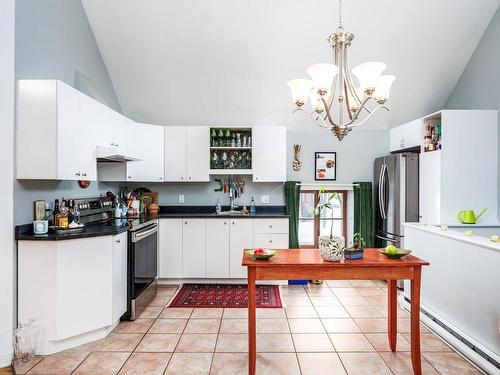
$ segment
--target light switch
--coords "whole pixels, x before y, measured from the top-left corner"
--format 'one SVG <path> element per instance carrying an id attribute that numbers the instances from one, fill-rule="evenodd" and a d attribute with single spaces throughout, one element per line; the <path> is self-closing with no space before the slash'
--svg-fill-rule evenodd
<path id="1" fill-rule="evenodd" d="M 179 196 L 179 203 L 184 203 L 184 196 L 185 195 L 181 194 Z"/>
<path id="2" fill-rule="evenodd" d="M 261 204 L 269 204 L 269 195 L 261 195 Z"/>

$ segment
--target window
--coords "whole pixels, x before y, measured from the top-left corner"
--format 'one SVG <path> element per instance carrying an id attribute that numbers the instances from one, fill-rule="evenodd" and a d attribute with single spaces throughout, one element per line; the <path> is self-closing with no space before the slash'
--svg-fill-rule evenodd
<path id="1" fill-rule="evenodd" d="M 318 191 L 308 190 L 300 192 L 299 219 L 299 231 L 298 229 L 299 244 L 301 248 L 314 248 L 318 247 L 318 237 L 330 234 L 331 225 L 333 221 L 333 235 L 346 237 L 347 233 L 347 223 L 346 219 L 347 201 L 347 191 L 325 191 L 319 198 Z M 333 220 L 331 215 L 331 209 L 323 209 L 319 218 L 314 216 L 314 209 L 321 198 L 322 202 L 328 200 L 328 196 L 333 192 L 337 192 L 340 200 L 334 200 L 333 204 Z"/>

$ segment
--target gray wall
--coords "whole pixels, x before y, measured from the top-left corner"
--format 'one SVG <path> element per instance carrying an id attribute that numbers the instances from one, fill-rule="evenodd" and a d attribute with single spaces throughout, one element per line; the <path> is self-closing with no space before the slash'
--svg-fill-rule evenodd
<path id="1" fill-rule="evenodd" d="M 56 79 L 61 80 L 115 109 L 120 110 L 117 98 L 80 0 L 16 0 L 16 24 L 15 69 L 17 79 Z M 117 185 L 109 186 L 105 184 L 93 182 L 88 189 L 82 190 L 76 182 L 66 181 L 62 182 L 52 181 L 20 181 L 14 180 L 14 224 L 29 223 L 33 218 L 33 201 L 39 199 L 53 200 L 62 196 L 73 197 L 86 197 L 100 195 L 109 189 L 116 190 Z"/>
<path id="2" fill-rule="evenodd" d="M 450 96 L 445 107 L 448 109 L 491 109 L 500 110 L 500 76 L 499 72 L 500 62 L 500 7 L 491 21 L 454 90 Z M 498 199 L 500 213 L 500 189 L 498 189 L 499 194 Z M 499 174 L 499 183 L 500 181 L 500 169 L 497 167 Z M 500 131 L 499 133 L 499 145 L 500 143 Z M 499 166 L 500 164 L 500 153 L 499 155 Z"/>
<path id="3" fill-rule="evenodd" d="M 327 130 L 315 127 L 311 122 L 310 129 L 287 129 L 287 179 L 305 182 L 314 182 L 314 152 L 319 151 L 337 151 L 337 183 L 351 183 L 355 181 L 372 181 L 373 175 L 373 161 L 376 157 L 388 154 L 389 144 L 389 130 L 369 130 L 357 129 L 352 131 L 341 143 Z M 212 183 L 178 183 L 128 184 L 129 189 L 143 186 L 159 193 L 160 205 L 178 205 L 178 195 L 183 193 L 185 200 L 184 205 L 214 205 L 219 197 L 223 204 L 228 204 L 229 200 L 226 194 L 213 191 L 218 186 L 212 179 Z M 260 195 L 269 195 L 269 205 L 284 205 L 283 183 L 252 183 L 251 175 L 245 178 L 246 183 L 245 192 L 236 204 L 247 205 L 253 195 L 257 204 L 261 204 Z M 302 169 L 298 172 L 293 171 L 292 165 L 294 144 L 302 144 Z"/>

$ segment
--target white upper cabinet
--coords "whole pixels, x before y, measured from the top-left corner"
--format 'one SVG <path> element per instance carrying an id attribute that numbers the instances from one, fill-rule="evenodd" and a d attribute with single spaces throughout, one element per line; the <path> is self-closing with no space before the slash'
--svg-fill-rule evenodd
<path id="1" fill-rule="evenodd" d="M 127 152 L 140 160 L 138 161 L 131 161 L 126 163 L 126 180 L 140 182 L 163 182 L 164 176 L 164 128 L 161 126 L 137 123 L 131 123 L 128 127 Z"/>
<path id="2" fill-rule="evenodd" d="M 422 119 L 418 119 L 396 127 L 390 130 L 390 152 L 395 151 L 407 149 L 419 146 L 421 146 L 422 140 Z"/>
<path id="3" fill-rule="evenodd" d="M 186 127 L 166 126 L 164 129 L 164 135 L 165 139 L 164 142 L 165 148 L 164 152 L 165 158 L 165 181 L 176 182 L 182 182 L 186 181 L 186 160 L 187 146 L 186 139 L 187 135 L 186 131 Z"/>
<path id="4" fill-rule="evenodd" d="M 87 112 L 87 108 L 92 106 L 88 103 L 95 101 L 62 82 L 53 80 L 22 80 L 18 82 L 17 115 L 17 179 L 81 180 L 79 179 L 96 180 L 97 176 L 95 154 L 95 134 L 93 130 L 96 122 L 95 117 Z"/>
<path id="5" fill-rule="evenodd" d="M 210 160 L 210 132 L 208 127 L 200 127 L 187 127 L 187 136 L 186 173 L 188 182 L 209 182 Z"/>
<path id="6" fill-rule="evenodd" d="M 252 155 L 253 182 L 282 182 L 286 181 L 286 127 L 254 127 L 252 131 L 253 144 Z"/>
<path id="7" fill-rule="evenodd" d="M 187 127 L 165 126 L 165 181 L 174 182 L 209 182 L 210 154 L 210 140 L 208 127 Z"/>

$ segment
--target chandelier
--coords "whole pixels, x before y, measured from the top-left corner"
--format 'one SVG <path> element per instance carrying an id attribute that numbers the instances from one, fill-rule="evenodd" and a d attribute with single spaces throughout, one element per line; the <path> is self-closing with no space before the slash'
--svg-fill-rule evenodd
<path id="1" fill-rule="evenodd" d="M 312 79 L 294 79 L 287 82 L 292 94 L 292 99 L 297 108 L 293 112 L 300 111 L 305 112 L 319 127 L 328 128 L 341 140 L 354 128 L 364 123 L 379 109 L 390 110 L 385 104 L 388 99 L 391 86 L 396 77 L 392 75 L 381 75 L 387 66 L 381 62 L 368 62 L 358 65 L 351 70 L 356 77 L 360 86 L 355 86 L 351 74 L 349 59 L 349 48 L 354 37 L 352 33 L 343 31 L 342 22 L 342 0 L 339 0 L 339 24 L 335 33 L 331 34 L 327 40 L 333 50 L 334 64 L 322 63 L 312 65 L 306 70 Z M 311 110 L 303 109 L 308 98 L 310 100 Z"/>

